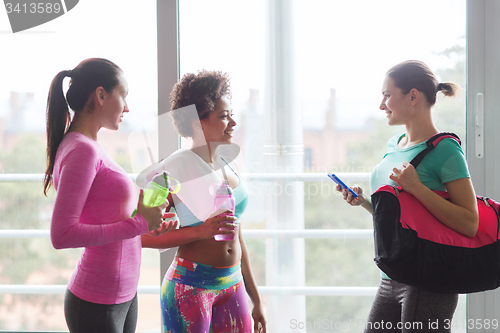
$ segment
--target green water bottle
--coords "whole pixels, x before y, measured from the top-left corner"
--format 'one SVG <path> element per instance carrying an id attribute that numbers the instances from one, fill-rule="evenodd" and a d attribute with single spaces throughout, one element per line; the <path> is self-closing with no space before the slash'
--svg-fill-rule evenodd
<path id="1" fill-rule="evenodd" d="M 159 206 L 165 202 L 169 194 L 169 179 L 168 174 L 165 170 L 164 173 L 153 178 L 153 180 L 149 182 L 143 190 L 143 205 L 150 207 L 155 207 Z M 137 211 L 137 209 L 133 212 L 132 217 L 134 217 Z"/>

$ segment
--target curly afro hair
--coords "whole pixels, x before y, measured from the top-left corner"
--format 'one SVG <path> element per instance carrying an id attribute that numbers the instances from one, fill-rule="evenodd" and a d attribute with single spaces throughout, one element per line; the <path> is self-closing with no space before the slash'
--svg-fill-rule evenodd
<path id="1" fill-rule="evenodd" d="M 228 74 L 218 71 L 214 71 L 200 70 L 197 74 L 191 73 L 185 74 L 179 82 L 175 84 L 170 95 L 171 101 L 171 114 L 174 126 L 182 137 L 193 137 L 193 131 L 191 125 L 194 117 L 183 110 L 177 110 L 189 105 L 195 104 L 199 119 L 206 119 L 215 108 L 215 101 L 223 96 L 231 100 L 230 81 Z"/>

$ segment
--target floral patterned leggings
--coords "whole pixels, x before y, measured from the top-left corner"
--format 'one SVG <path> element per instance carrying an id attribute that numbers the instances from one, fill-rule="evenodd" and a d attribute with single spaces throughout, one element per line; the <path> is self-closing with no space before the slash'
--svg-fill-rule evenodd
<path id="1" fill-rule="evenodd" d="M 164 330 L 168 333 L 178 333 L 185 332 L 196 333 L 221 332 L 248 333 L 252 332 L 250 309 L 248 304 L 247 295 L 242 278 L 240 263 L 230 267 L 215 267 L 196 263 L 176 257 L 173 262 L 162 283 L 161 302 Z"/>

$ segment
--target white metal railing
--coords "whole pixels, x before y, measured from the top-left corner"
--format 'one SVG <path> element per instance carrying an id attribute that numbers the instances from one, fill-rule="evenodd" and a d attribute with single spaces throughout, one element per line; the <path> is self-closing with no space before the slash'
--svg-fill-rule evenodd
<path id="1" fill-rule="evenodd" d="M 294 238 L 317 239 L 365 239 L 373 237 L 373 229 L 309 229 L 299 230 L 291 230 L 251 229 L 244 229 L 242 231 L 245 238 Z M 0 229 L 0 238 L 50 238 L 50 230 L 35 230 L 31 229 L 19 230 L 12 230 Z"/>
<path id="2" fill-rule="evenodd" d="M 16 230 L 0 229 L 0 238 L 20 238 L 18 239 L 25 238 L 50 238 L 50 231 L 48 230 L 40 230 L 26 229 Z"/>
<path id="3" fill-rule="evenodd" d="M 258 288 L 260 295 L 280 295 L 278 294 L 293 295 L 320 296 L 371 296 L 375 295 L 377 287 L 339 287 L 341 286 L 333 287 L 308 286 L 302 287 L 280 286 L 259 286 Z M 64 294 L 67 287 L 66 285 L 0 285 L 0 294 Z M 138 294 L 160 294 L 160 285 L 138 285 Z"/>
<path id="4" fill-rule="evenodd" d="M 297 181 L 311 182 L 316 181 L 329 180 L 326 172 L 324 173 L 243 173 L 242 176 L 249 181 L 273 181 L 279 179 L 289 179 Z M 42 182 L 44 178 L 44 174 L 10 174 L 0 173 L 0 182 Z M 347 182 L 358 181 L 367 181 L 369 178 L 369 173 L 348 173 L 336 173 L 337 176 Z M 132 180 L 136 180 L 138 174 L 129 174 Z"/>
<path id="5" fill-rule="evenodd" d="M 373 229 L 339 229 L 329 230 L 315 229 L 293 230 L 270 230 L 264 229 L 254 230 L 243 230 L 244 238 L 295 238 L 318 239 L 367 239 L 373 237 Z M 374 296 L 377 287 L 351 287 L 347 286 L 323 287 L 305 286 L 301 287 L 287 286 L 259 286 L 259 292 L 263 295 L 277 295 L 282 294 L 316 296 Z M 242 174 L 249 181 L 271 181 L 279 179 L 288 179 L 307 182 L 328 180 L 326 173 L 280 173 L 276 174 L 254 173 Z M 0 294 L 61 294 L 65 292 L 67 285 L 0 285 Z M 49 230 L 5 230 L 0 230 L 0 238 L 50 238 Z M 0 174 L 0 182 L 43 182 L 44 174 Z M 338 173 L 337 175 L 346 181 L 368 181 L 368 173 Z M 155 285 L 139 285 L 138 294 L 160 294 L 160 286 Z M 137 174 L 130 174 L 131 179 L 135 181 Z"/>
<path id="6" fill-rule="evenodd" d="M 44 174 L 10 174 L 0 173 L 0 182 L 42 182 L 44 178 Z"/>
<path id="7" fill-rule="evenodd" d="M 347 229 L 325 230 L 320 229 L 298 230 L 247 230 L 242 231 L 245 238 L 293 238 L 324 239 L 373 238 L 373 230 L 369 229 Z M 321 287 L 305 286 L 301 287 L 287 286 L 258 286 L 259 292 L 263 295 L 276 295 L 281 294 L 315 296 L 371 296 L 375 295 L 377 287 Z M 0 294 L 63 294 L 66 289 L 66 285 L 0 285 Z M 0 230 L 0 238 L 49 238 L 50 234 L 49 230 Z M 139 285 L 138 288 L 138 294 L 160 294 L 160 286 Z"/>

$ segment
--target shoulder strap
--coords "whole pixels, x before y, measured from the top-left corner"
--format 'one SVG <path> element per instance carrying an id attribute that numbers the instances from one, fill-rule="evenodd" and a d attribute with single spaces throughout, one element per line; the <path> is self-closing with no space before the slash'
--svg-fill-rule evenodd
<path id="1" fill-rule="evenodd" d="M 429 152 L 436 147 L 438 143 L 442 140 L 446 138 L 450 138 L 455 139 L 461 146 L 461 141 L 457 135 L 453 133 L 447 132 L 441 132 L 431 137 L 426 143 L 426 148 L 417 155 L 410 163 L 416 168 L 420 163 L 426 155 Z"/>
<path id="2" fill-rule="evenodd" d="M 223 157 L 220 157 L 221 159 L 238 178 L 240 178 L 238 174 L 236 172 L 230 165 Z M 227 181 L 227 177 L 224 170 L 224 167 L 221 168 L 224 175 L 224 177 Z"/>

